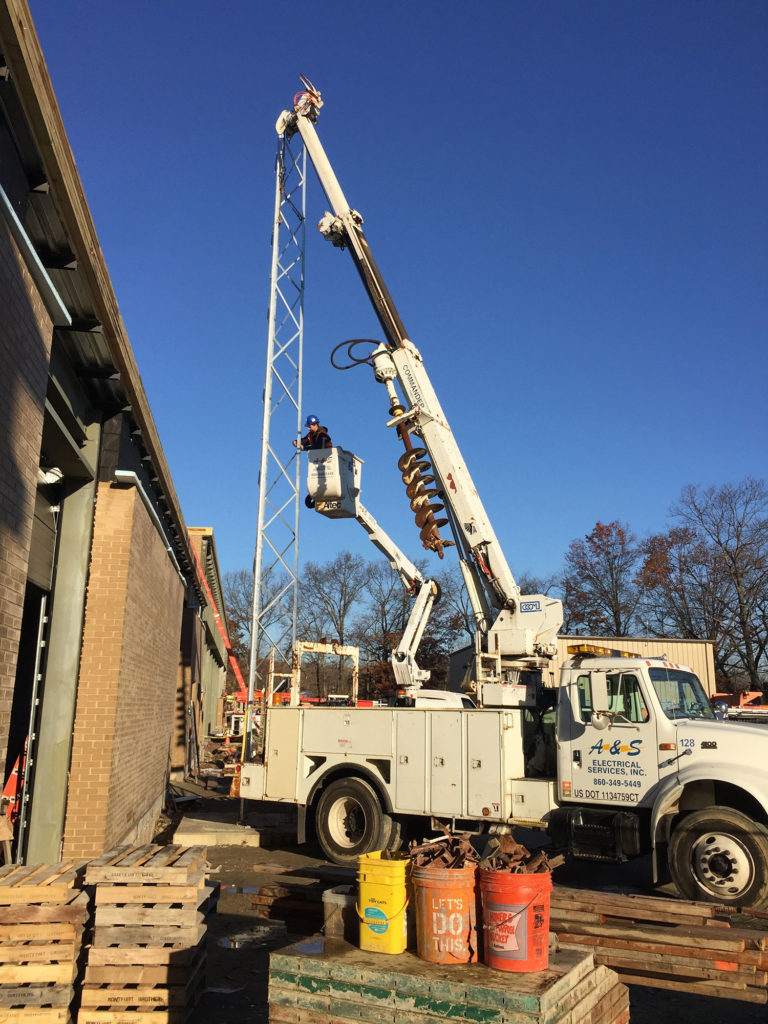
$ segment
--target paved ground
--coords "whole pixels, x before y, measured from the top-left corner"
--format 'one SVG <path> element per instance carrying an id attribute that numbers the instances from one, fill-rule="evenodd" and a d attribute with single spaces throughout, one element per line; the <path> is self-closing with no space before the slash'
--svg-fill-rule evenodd
<path id="1" fill-rule="evenodd" d="M 253 914 L 252 895 L 262 885 L 277 883 L 312 883 L 312 877 L 283 874 L 285 868 L 299 872 L 309 866 L 326 865 L 317 849 L 296 846 L 290 839 L 292 823 L 289 814 L 249 804 L 248 823 L 260 831 L 261 846 L 209 845 L 210 877 L 223 883 L 218 912 L 209 919 L 208 955 L 209 966 L 207 987 L 189 1024 L 268 1024 L 267 989 L 269 952 L 315 930 L 312 920 L 290 933 L 282 923 L 266 921 Z M 641 987 L 631 987 L 631 1024 L 766 1024 L 768 1014 L 763 1006 Z M 652 891 L 649 864 L 640 862 L 622 869 L 585 864 L 557 871 L 555 878 L 564 884 L 594 886 L 595 870 L 600 871 L 601 888 L 612 891 L 637 892 Z M 239 804 L 209 783 L 209 789 L 186 783 L 183 790 L 200 798 L 195 802 L 186 802 L 179 806 L 187 818 L 237 824 Z M 179 816 L 163 822 L 158 841 L 169 841 L 179 824 Z"/>

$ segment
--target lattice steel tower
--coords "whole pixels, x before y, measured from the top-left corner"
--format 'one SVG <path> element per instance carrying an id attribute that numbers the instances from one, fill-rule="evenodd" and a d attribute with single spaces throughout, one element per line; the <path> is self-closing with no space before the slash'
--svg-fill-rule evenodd
<path id="1" fill-rule="evenodd" d="M 295 642 L 298 599 L 298 558 L 300 463 L 297 450 L 292 448 L 291 439 L 298 438 L 301 432 L 306 185 L 306 153 L 300 135 L 278 135 L 266 367 L 259 475 L 259 488 L 248 699 L 251 706 L 259 672 L 259 662 L 273 650 L 276 659 L 290 665 Z"/>

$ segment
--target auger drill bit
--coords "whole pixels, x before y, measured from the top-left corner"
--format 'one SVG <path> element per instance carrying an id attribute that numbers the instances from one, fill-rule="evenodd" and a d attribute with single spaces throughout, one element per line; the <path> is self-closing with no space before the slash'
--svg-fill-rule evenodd
<path id="1" fill-rule="evenodd" d="M 399 457 L 398 466 L 406 487 L 406 492 L 420 532 L 420 538 L 425 549 L 435 551 L 442 559 L 445 546 L 450 546 L 454 542 L 442 539 L 439 529 L 448 523 L 447 519 L 436 519 L 435 514 L 444 509 L 443 505 L 438 503 L 432 504 L 431 499 L 438 495 L 438 490 L 427 486 L 435 482 L 435 477 L 429 472 L 432 468 L 431 463 L 424 457 L 428 454 L 424 448 L 410 448 Z"/>

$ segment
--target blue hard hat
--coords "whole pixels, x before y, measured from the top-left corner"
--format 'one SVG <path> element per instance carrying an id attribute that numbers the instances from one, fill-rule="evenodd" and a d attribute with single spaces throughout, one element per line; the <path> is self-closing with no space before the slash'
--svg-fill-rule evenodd
<path id="1" fill-rule="evenodd" d="M 313 415 L 308 415 L 306 419 L 306 426 L 308 427 L 319 424 L 319 421 L 317 417 Z"/>

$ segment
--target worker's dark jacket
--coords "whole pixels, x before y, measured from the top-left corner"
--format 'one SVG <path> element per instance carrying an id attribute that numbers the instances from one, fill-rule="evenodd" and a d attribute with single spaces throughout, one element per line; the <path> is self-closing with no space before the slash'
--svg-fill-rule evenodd
<path id="1" fill-rule="evenodd" d="M 312 450 L 328 448 L 332 448 L 332 442 L 327 430 L 324 426 L 318 426 L 318 430 L 314 434 L 309 432 L 302 438 L 300 446 L 302 450 Z"/>

